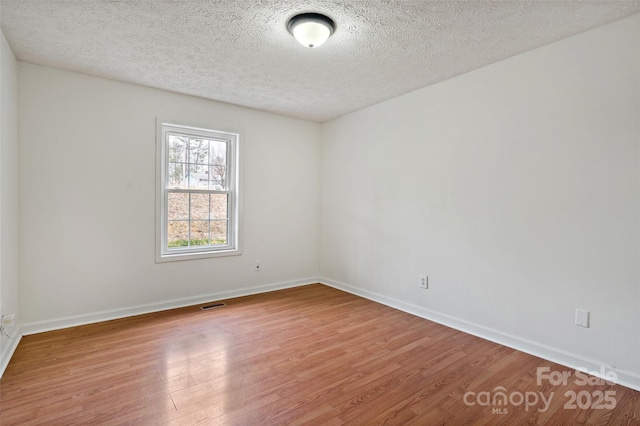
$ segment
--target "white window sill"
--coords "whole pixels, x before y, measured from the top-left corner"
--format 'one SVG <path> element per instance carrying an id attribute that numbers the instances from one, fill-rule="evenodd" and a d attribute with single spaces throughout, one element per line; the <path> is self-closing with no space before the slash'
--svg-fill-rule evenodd
<path id="1" fill-rule="evenodd" d="M 177 261 L 193 260 L 210 258 L 231 256 L 240 255 L 242 254 L 241 250 L 237 249 L 229 249 L 227 250 L 219 250 L 208 252 L 182 253 L 169 254 L 159 255 L 156 256 L 156 263 L 161 263 Z"/>

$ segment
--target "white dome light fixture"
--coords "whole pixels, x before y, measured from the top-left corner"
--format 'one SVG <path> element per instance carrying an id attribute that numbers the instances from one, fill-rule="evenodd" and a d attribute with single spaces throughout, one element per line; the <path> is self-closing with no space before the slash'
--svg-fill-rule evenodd
<path id="1" fill-rule="evenodd" d="M 334 21 L 324 15 L 316 13 L 304 13 L 292 17 L 287 23 L 287 27 L 289 31 L 296 39 L 299 43 L 306 47 L 311 48 L 319 47 L 327 40 L 334 31 L 335 27 Z"/>

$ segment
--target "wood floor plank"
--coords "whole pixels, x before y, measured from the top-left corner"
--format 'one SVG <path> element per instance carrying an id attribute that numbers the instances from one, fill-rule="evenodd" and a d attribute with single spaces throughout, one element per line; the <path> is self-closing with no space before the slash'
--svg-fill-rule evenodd
<path id="1" fill-rule="evenodd" d="M 464 425 L 562 424 L 625 425 L 640 424 L 640 392 L 613 384 L 577 385 L 573 379 L 562 385 L 536 384 L 538 367 L 560 372 L 573 370 L 319 284 L 227 300 L 225 307 L 204 312 L 194 306 L 23 337 L 0 383 L 0 424 L 5 425 L 246 425 L 441 424 Z M 586 407 L 567 409 L 567 392 L 595 394 L 606 391 L 613 392 L 616 408 Z M 509 394 L 554 396 L 546 408 L 540 400 L 530 404 L 485 404 L 478 395 L 483 391 L 491 398 L 502 389 Z"/>

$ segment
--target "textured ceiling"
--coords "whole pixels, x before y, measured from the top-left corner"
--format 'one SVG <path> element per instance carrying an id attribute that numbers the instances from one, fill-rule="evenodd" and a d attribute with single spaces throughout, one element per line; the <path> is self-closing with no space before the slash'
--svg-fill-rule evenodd
<path id="1" fill-rule="evenodd" d="M 0 4 L 1 26 L 18 59 L 25 61 L 207 98 L 321 122 L 429 85 L 586 30 L 640 12 L 640 1 L 494 1 L 348 0 L 343 1 L 303 0 L 149 0 L 114 1 L 106 0 L 1 0 Z M 299 45 L 286 30 L 286 21 L 300 12 L 322 12 L 336 21 L 336 31 L 326 44 L 316 49 L 307 49 Z"/>

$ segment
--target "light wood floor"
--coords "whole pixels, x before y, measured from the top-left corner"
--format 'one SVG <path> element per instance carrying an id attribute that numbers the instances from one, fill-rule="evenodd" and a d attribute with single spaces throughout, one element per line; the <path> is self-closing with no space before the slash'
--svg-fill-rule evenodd
<path id="1" fill-rule="evenodd" d="M 570 369 L 319 284 L 226 301 L 227 307 L 201 312 L 197 306 L 23 337 L 0 383 L 0 422 L 1 426 L 38 424 L 55 425 L 144 424 L 206 425 L 357 424 L 488 424 L 521 425 L 604 424 L 627 425 L 640 424 L 640 393 L 618 385 L 581 385 Z M 548 373 L 572 372 L 567 384 L 554 386 L 546 379 L 537 385 L 537 367 L 549 367 Z M 580 399 L 574 408 L 566 408 L 573 391 Z M 494 398 L 501 390 L 507 397 L 506 405 Z M 550 401 L 546 410 L 540 394 Z M 533 405 L 534 393 L 540 400 Z M 532 405 L 521 402 L 526 397 Z"/>

